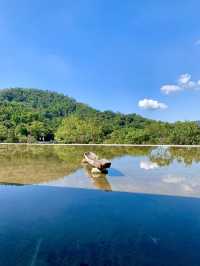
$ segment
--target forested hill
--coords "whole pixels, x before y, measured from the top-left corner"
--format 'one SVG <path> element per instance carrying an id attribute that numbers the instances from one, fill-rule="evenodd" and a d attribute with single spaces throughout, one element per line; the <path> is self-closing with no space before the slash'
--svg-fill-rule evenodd
<path id="1" fill-rule="evenodd" d="M 159 144 L 168 143 L 181 144 L 200 144 L 200 129 L 198 124 L 193 122 L 179 122 L 172 124 L 152 120 L 144 118 L 136 114 L 132 114 L 126 115 L 109 111 L 101 112 L 92 108 L 85 104 L 79 103 L 73 99 L 67 96 L 53 92 L 34 89 L 16 88 L 0 89 L 0 142 L 26 142 L 51 141 L 65 143 L 132 143 L 140 144 L 144 143 Z"/>

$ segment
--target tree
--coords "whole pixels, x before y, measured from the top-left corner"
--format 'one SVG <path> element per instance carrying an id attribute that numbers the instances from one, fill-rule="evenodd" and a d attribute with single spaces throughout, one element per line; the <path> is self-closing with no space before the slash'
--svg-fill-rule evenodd
<path id="1" fill-rule="evenodd" d="M 136 114 L 125 114 L 108 111 L 101 112 L 82 103 L 77 102 L 73 99 L 67 96 L 53 92 L 26 88 L 12 88 L 10 89 L 4 89 L 0 90 L 0 141 L 18 142 L 35 141 L 53 141 L 56 133 L 56 140 L 61 142 L 72 143 L 76 142 L 83 143 L 121 143 L 140 144 L 144 143 L 151 144 L 200 144 L 200 128 L 197 122 L 186 122 L 168 123 L 148 119 Z"/>
<path id="2" fill-rule="evenodd" d="M 78 117 L 74 115 L 73 115 L 63 120 L 63 121 L 61 125 L 58 129 L 55 136 L 56 140 L 60 142 L 67 143 L 99 143 L 102 141 L 103 135 L 103 130 L 102 126 L 97 123 L 97 121 L 90 119 L 85 120 Z"/>
<path id="3" fill-rule="evenodd" d="M 47 137 L 50 132 L 50 131 L 44 123 L 39 121 L 34 121 L 34 123 L 33 121 L 29 127 L 29 131 L 31 136 L 33 136 L 36 140 L 40 141 L 44 141 Z"/>
<path id="4" fill-rule="evenodd" d="M 0 124 L 0 140 L 2 143 L 5 139 L 6 141 L 8 131 L 6 127 L 4 125 Z"/>
<path id="5" fill-rule="evenodd" d="M 27 138 L 29 134 L 28 126 L 25 124 L 20 124 L 16 126 L 14 131 L 15 135 L 16 139 L 17 137 L 18 142 L 25 143 L 27 142 Z"/>
<path id="6" fill-rule="evenodd" d="M 141 129 L 129 128 L 121 128 L 123 129 L 115 130 L 114 130 L 110 137 L 106 142 L 109 143 L 128 144 L 142 144 L 147 143 L 149 139 L 149 135 L 148 134 L 145 130 Z"/>
<path id="7" fill-rule="evenodd" d="M 170 143 L 172 143 L 184 145 L 189 145 L 200 144 L 200 128 L 198 124 L 193 122 L 189 122 L 187 121 L 185 122 L 178 122 L 174 123 L 174 127 L 173 128 L 170 132 L 169 135 L 169 139 Z"/>

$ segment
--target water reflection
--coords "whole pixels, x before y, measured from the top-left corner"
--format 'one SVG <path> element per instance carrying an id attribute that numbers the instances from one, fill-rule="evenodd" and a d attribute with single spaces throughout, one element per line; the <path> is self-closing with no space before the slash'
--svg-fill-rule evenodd
<path id="1" fill-rule="evenodd" d="M 143 169 L 148 170 L 152 170 L 158 168 L 159 168 L 159 166 L 156 162 L 152 162 L 148 160 L 144 161 L 143 159 L 141 162 L 140 160 L 140 168 Z"/>
<path id="2" fill-rule="evenodd" d="M 200 197 L 200 148 L 194 148 L 132 147 L 70 146 L 46 146 L 16 145 L 0 146 L 0 183 L 18 185 L 33 184 L 82 188 L 97 189 L 108 191 L 120 191 L 159 194 Z M 112 168 L 109 169 L 107 174 L 97 174 L 93 173 L 88 165 L 81 165 L 83 153 L 89 150 L 96 153 L 101 157 L 107 158 L 112 161 Z"/>
<path id="3" fill-rule="evenodd" d="M 124 175 L 120 170 L 116 169 L 111 167 L 112 168 L 109 168 L 108 172 L 109 176 L 112 176 L 115 177 L 113 176 L 118 177 L 123 177 Z"/>
<path id="4" fill-rule="evenodd" d="M 83 166 L 85 170 L 86 174 L 89 178 L 91 178 L 92 181 L 95 187 L 102 190 L 107 191 L 112 191 L 111 185 L 110 184 L 106 176 L 108 175 L 105 173 L 94 173 L 93 174 L 92 169 L 89 165 L 85 164 L 83 165 L 85 166 Z"/>

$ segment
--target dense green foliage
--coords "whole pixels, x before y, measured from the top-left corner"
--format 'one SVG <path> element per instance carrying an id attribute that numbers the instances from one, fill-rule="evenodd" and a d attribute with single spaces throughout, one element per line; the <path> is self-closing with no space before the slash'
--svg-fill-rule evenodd
<path id="1" fill-rule="evenodd" d="M 102 140 L 104 136 L 103 133 L 103 127 L 99 124 L 93 119 L 88 118 L 87 120 L 82 119 L 74 115 L 72 115 L 65 119 L 64 119 L 56 134 L 56 139 L 61 142 L 74 143 L 101 143 Z"/>
<path id="2" fill-rule="evenodd" d="M 52 92 L 34 89 L 10 88 L 12 89 L 4 89 L 0 91 L 0 142 L 26 142 L 51 141 L 65 143 L 120 143 L 141 144 L 145 143 L 156 144 L 200 144 L 200 128 L 198 123 L 194 122 L 184 122 L 168 123 L 147 119 L 135 114 L 130 114 L 126 115 L 109 111 L 101 112 L 81 103 L 77 102 L 73 99 L 64 95 Z"/>

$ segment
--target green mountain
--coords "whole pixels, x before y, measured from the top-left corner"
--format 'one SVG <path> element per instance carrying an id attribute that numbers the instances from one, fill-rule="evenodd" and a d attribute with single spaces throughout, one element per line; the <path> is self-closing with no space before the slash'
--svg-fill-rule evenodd
<path id="1" fill-rule="evenodd" d="M 0 89 L 0 142 L 25 142 L 52 141 L 64 143 L 135 143 L 139 144 L 146 143 L 157 143 L 192 144 L 196 144 L 200 143 L 200 128 L 195 122 L 179 122 L 172 124 L 148 119 L 136 114 L 130 114 L 126 115 L 109 111 L 101 112 L 60 93 L 34 89 L 18 88 Z"/>

